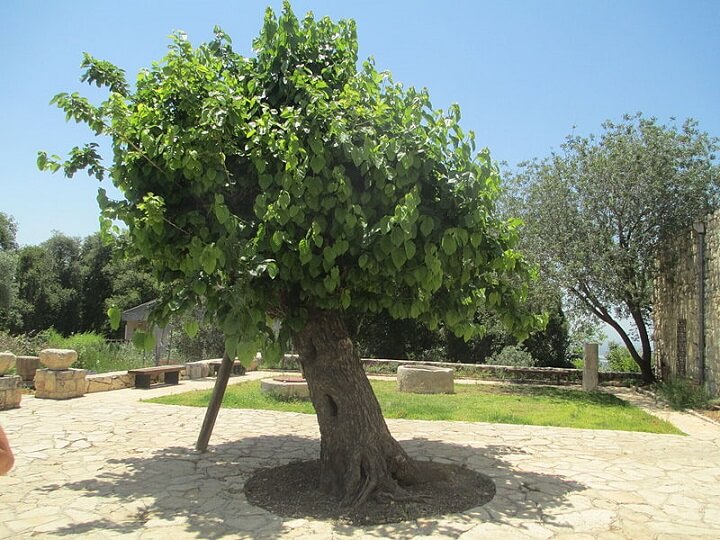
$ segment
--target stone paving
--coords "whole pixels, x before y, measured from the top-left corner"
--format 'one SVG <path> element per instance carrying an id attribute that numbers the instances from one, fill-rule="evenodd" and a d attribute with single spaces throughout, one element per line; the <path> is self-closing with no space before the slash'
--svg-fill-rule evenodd
<path id="1" fill-rule="evenodd" d="M 139 399 L 211 386 L 213 381 L 201 380 L 147 390 L 116 390 L 64 401 L 43 400 L 24 395 L 21 408 L 0 412 L 0 420 L 16 453 L 16 467 L 7 477 L 0 477 L 0 538 L 135 538 L 139 539 L 230 538 L 294 538 L 313 539 L 368 538 L 430 539 L 531 538 L 613 539 L 720 538 L 720 426 L 690 415 L 655 410 L 688 434 L 681 436 L 476 423 L 388 420 L 391 431 L 414 457 L 467 465 L 494 478 L 498 495 L 487 505 L 458 514 L 367 528 L 309 519 L 283 519 L 246 502 L 242 484 L 257 469 L 318 456 L 319 436 L 314 416 L 264 411 L 220 410 L 209 452 L 201 454 L 192 451 L 205 409 L 143 403 Z M 652 401 L 625 390 L 625 397 L 656 410 Z"/>

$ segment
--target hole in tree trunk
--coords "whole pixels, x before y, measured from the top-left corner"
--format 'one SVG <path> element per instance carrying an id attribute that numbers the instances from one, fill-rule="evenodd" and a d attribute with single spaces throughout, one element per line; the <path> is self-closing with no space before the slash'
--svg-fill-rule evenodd
<path id="1" fill-rule="evenodd" d="M 338 414 L 338 407 L 335 401 L 330 395 L 325 395 L 329 407 L 331 416 L 336 417 Z"/>

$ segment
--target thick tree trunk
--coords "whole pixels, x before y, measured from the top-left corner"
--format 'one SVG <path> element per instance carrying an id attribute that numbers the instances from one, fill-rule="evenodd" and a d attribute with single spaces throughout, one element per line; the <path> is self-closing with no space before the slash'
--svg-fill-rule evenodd
<path id="1" fill-rule="evenodd" d="M 638 330 L 641 342 L 642 354 L 638 355 L 636 352 L 633 357 L 640 367 L 643 379 L 647 383 L 652 383 L 656 380 L 652 369 L 651 358 L 651 349 L 650 338 L 648 334 L 643 316 L 641 310 L 635 305 L 627 302 L 631 314 Z"/>
<path id="2" fill-rule="evenodd" d="M 317 311 L 312 313 L 304 329 L 295 336 L 295 344 L 316 412 L 321 435 L 321 469 L 320 488 L 337 497 L 343 505 L 359 505 L 372 495 L 393 495 L 402 490 L 401 485 L 409 485 L 418 481 L 416 466 L 389 432 L 377 400 L 349 336 L 344 322 L 339 313 L 330 311 Z"/>

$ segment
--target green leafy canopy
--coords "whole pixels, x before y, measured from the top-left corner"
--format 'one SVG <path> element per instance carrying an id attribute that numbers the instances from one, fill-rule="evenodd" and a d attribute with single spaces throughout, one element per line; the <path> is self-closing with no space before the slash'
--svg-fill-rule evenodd
<path id="1" fill-rule="evenodd" d="M 194 48 L 182 33 L 175 34 L 168 56 L 138 75 L 134 91 L 129 88 L 120 69 L 85 54 L 83 80 L 109 87 L 109 98 L 97 107 L 79 95 L 57 95 L 52 101 L 74 119 L 111 138 L 115 156 L 108 175 L 126 199 L 112 202 L 101 192 L 102 217 L 125 221 L 135 250 L 150 261 L 160 281 L 170 284 L 157 312 L 160 319 L 204 305 L 206 314 L 225 332 L 228 352 L 252 353 L 259 348 L 280 352 L 270 325 L 273 318 L 283 321 L 280 341 L 302 325 L 310 309 L 388 313 L 394 318 L 416 318 L 432 328 L 442 324 L 466 340 L 484 330 L 472 321 L 474 313 L 483 305 L 500 313 L 506 326 L 521 336 L 543 324 L 543 318 L 525 311 L 523 304 L 532 270 L 514 249 L 517 239 L 513 228 L 496 217 L 495 200 L 499 191 L 498 172 L 486 150 L 476 153 L 473 134 L 462 132 L 458 106 L 446 112 L 432 109 L 427 91 L 403 87 L 368 61 L 358 67 L 355 22 L 316 19 L 310 14 L 298 21 L 287 2 L 278 18 L 268 9 L 251 58 L 234 53 L 229 37 L 217 27 L 213 41 Z M 101 179 L 106 171 L 93 144 L 73 149 L 67 161 L 40 152 L 39 167 L 71 174 L 82 168 Z"/>

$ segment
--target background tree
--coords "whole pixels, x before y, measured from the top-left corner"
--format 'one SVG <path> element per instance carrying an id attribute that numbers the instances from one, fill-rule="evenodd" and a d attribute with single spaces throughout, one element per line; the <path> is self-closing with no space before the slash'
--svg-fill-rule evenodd
<path id="1" fill-rule="evenodd" d="M 311 14 L 299 22 L 286 2 L 279 20 L 269 9 L 254 48 L 258 56 L 249 59 L 233 52 L 228 36 L 216 28 L 214 41 L 194 49 L 183 34 L 175 35 L 169 56 L 138 76 L 136 90 L 129 89 L 121 69 L 85 55 L 83 80 L 110 87 L 110 98 L 98 107 L 78 95 L 60 94 L 53 100 L 75 120 L 87 123 L 97 134 L 111 135 L 115 157 L 109 175 L 126 200 L 114 202 L 101 196 L 104 217 L 126 222 L 132 249 L 145 258 L 164 287 L 155 315 L 159 322 L 204 304 L 208 321 L 223 329 L 227 355 L 280 354 L 282 342 L 292 336 L 309 386 L 321 433 L 321 488 L 348 504 L 359 504 L 375 493 L 396 494 L 400 484 L 418 481 L 418 467 L 391 436 L 348 333 L 345 317 L 386 311 L 393 319 L 411 318 L 469 339 L 485 330 L 473 318 L 481 306 L 496 311 L 509 329 L 522 336 L 542 323 L 542 317 L 525 312 L 523 305 L 531 270 L 514 248 L 517 240 L 514 228 L 494 215 L 499 178 L 487 151 L 475 153 L 473 137 L 461 131 L 457 105 L 447 113 L 432 109 L 427 92 L 403 87 L 367 62 L 358 70 L 355 24 L 351 21 L 315 20 Z M 71 174 L 84 167 L 101 179 L 105 173 L 95 143 L 73 149 L 64 164 L 40 152 L 38 166 Z M 271 329 L 273 317 L 282 321 L 279 337 Z M 191 318 L 187 331 L 198 330 Z"/>
<path id="2" fill-rule="evenodd" d="M 35 332 L 49 328 L 55 324 L 62 296 L 58 282 L 55 278 L 52 257 L 48 250 L 41 246 L 25 246 L 18 251 L 17 265 L 16 269 L 17 297 L 14 305 L 17 312 L 17 317 L 9 329 L 15 333 Z"/>
<path id="3" fill-rule="evenodd" d="M 117 242 L 104 242 L 98 232 L 85 238 L 82 242 L 80 249 L 80 295 L 81 327 L 83 331 L 92 331 L 107 335 L 109 331 L 109 324 L 105 302 L 113 293 L 113 284 L 107 268 L 112 264 L 113 251 L 117 251 Z"/>
<path id="4" fill-rule="evenodd" d="M 112 308 L 122 311 L 152 300 L 157 299 L 160 295 L 160 286 L 153 275 L 152 269 L 145 259 L 132 251 L 127 234 L 123 233 L 113 239 L 111 243 L 112 249 L 112 254 L 110 259 L 103 268 L 103 273 L 110 284 L 110 295 L 103 298 L 102 309 L 105 314 Z"/>
<path id="5" fill-rule="evenodd" d="M 540 263 L 543 278 L 564 288 L 580 306 L 615 329 L 639 366 L 646 381 L 654 380 L 648 324 L 652 301 L 652 285 L 656 270 L 656 258 L 664 241 L 688 230 L 694 220 L 700 219 L 717 206 L 718 171 L 714 156 L 718 141 L 698 129 L 696 122 L 689 120 L 680 125 L 662 125 L 655 119 L 638 115 L 624 117 L 621 123 L 605 122 L 601 137 L 569 136 L 561 151 L 545 159 L 522 164 L 514 181 L 519 205 L 526 223 L 525 243 L 534 259 Z M 623 317 L 632 321 L 640 343 L 639 349 L 621 323 Z"/>
<path id="6" fill-rule="evenodd" d="M 51 238 L 42 243 L 41 247 L 47 251 L 51 259 L 50 278 L 54 281 L 53 288 L 55 297 L 54 302 L 55 309 L 51 316 L 52 326 L 63 335 L 67 335 L 82 328 L 81 321 L 81 311 L 82 307 L 81 290 L 82 279 L 80 254 L 81 242 L 79 238 L 74 238 L 55 231 Z"/>
<path id="7" fill-rule="evenodd" d="M 17 312 L 14 308 L 14 304 L 17 296 L 16 269 L 17 263 L 17 250 L 16 237 L 17 227 L 15 222 L 12 217 L 0 211 L 0 328 L 6 328 L 11 324 L 17 324 Z"/>
<path id="8" fill-rule="evenodd" d="M 6 213 L 0 212 L 0 251 L 8 251 L 16 249 L 18 248 L 16 241 L 17 225 L 14 219 Z"/>

